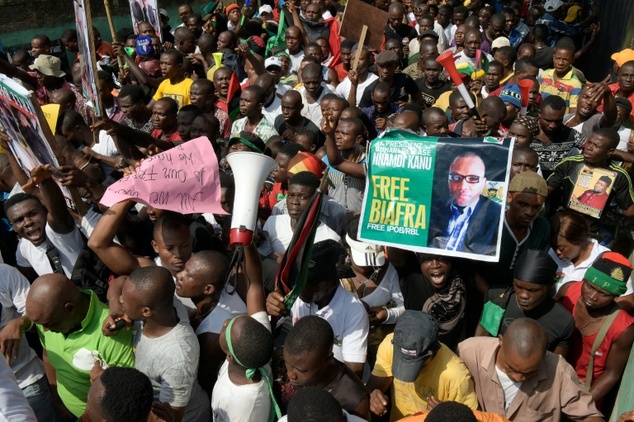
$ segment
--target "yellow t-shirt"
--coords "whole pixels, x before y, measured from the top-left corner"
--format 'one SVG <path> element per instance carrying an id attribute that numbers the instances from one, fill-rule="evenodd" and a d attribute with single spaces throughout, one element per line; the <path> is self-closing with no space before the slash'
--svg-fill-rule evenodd
<path id="1" fill-rule="evenodd" d="M 164 97 L 170 97 L 177 101 L 179 108 L 190 104 L 190 88 L 194 81 L 190 78 L 185 78 L 183 81 L 177 84 L 171 84 L 169 79 L 165 79 L 159 86 L 153 98 L 156 101 Z"/>
<path id="2" fill-rule="evenodd" d="M 454 401 L 465 404 L 472 409 L 476 409 L 478 404 L 473 382 L 469 371 L 464 363 L 445 345 L 441 344 L 440 348 L 432 360 L 424 365 L 417 378 L 414 382 L 404 382 L 394 378 L 392 385 L 392 407 L 390 420 L 394 421 L 421 411 L 425 411 L 427 407 L 427 397 L 434 395 L 439 401 Z M 379 377 L 392 377 L 392 364 L 394 347 L 392 343 L 393 335 L 389 333 L 378 348 L 376 363 L 372 375 Z"/>
<path id="3" fill-rule="evenodd" d="M 436 101 L 433 105 L 433 107 L 437 107 L 441 109 L 445 113 L 449 107 L 449 96 L 451 95 L 452 91 L 446 91 L 439 96 Z"/>

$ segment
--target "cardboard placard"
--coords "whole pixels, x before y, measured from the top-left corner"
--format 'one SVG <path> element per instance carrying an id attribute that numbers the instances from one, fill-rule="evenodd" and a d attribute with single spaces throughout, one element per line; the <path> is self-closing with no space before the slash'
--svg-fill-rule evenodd
<path id="1" fill-rule="evenodd" d="M 347 39 L 351 39 L 357 41 L 361 38 L 361 34 L 364 26 L 368 27 L 364 44 L 374 50 L 379 50 L 383 42 L 384 29 L 388 22 L 388 13 L 364 2 L 361 0 L 348 0 L 342 20 L 339 35 Z"/>

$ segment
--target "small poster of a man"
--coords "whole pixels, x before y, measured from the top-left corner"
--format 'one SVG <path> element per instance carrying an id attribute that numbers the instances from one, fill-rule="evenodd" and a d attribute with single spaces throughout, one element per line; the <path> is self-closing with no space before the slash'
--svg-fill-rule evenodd
<path id="1" fill-rule="evenodd" d="M 600 217 L 606 205 L 616 177 L 615 173 L 606 169 L 595 168 L 591 169 L 584 166 L 581 171 L 569 202 L 569 208 L 595 218 Z"/>

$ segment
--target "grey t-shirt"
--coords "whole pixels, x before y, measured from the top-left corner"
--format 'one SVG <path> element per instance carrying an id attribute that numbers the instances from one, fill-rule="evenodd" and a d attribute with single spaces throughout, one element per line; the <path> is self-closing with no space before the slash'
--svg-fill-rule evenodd
<path id="1" fill-rule="evenodd" d="M 141 331 L 136 336 L 136 360 L 135 367 L 150 378 L 154 392 L 154 401 L 167 402 L 173 407 L 186 407 L 183 422 L 208 421 L 210 416 L 210 404 L 209 399 L 198 383 L 197 376 L 200 350 L 197 338 L 190 325 L 185 322 L 180 322 L 168 333 L 158 338 L 149 338 L 143 335 Z"/>

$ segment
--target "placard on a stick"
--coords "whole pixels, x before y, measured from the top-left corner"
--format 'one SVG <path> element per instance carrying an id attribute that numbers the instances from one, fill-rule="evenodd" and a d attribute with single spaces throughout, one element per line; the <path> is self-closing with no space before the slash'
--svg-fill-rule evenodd
<path id="1" fill-rule="evenodd" d="M 78 37 L 78 44 L 82 66 L 82 95 L 91 102 L 93 107 L 95 116 L 99 117 L 103 115 L 103 109 L 99 95 L 99 81 L 97 76 L 96 51 L 94 41 L 93 27 L 90 9 L 90 2 L 86 0 L 74 0 L 74 7 Z"/>
<path id="2" fill-rule="evenodd" d="M 383 41 L 383 36 L 385 27 L 388 21 L 388 13 L 379 9 L 360 0 L 348 0 L 344 13 L 340 30 L 339 35 L 347 39 L 360 40 L 363 26 L 367 26 L 367 31 L 364 44 L 368 46 L 370 49 L 379 50 Z"/>
<path id="3" fill-rule="evenodd" d="M 0 126 L 12 140 L 9 147 L 16 158 L 21 168 L 28 173 L 37 166 L 49 164 L 54 167 L 64 164 L 63 157 L 58 152 L 54 137 L 47 123 L 43 112 L 34 96 L 25 89 L 4 74 L 0 74 Z M 69 208 L 76 211 L 81 215 L 85 215 L 86 211 L 85 206 L 75 188 L 70 189 L 60 186 Z"/>

